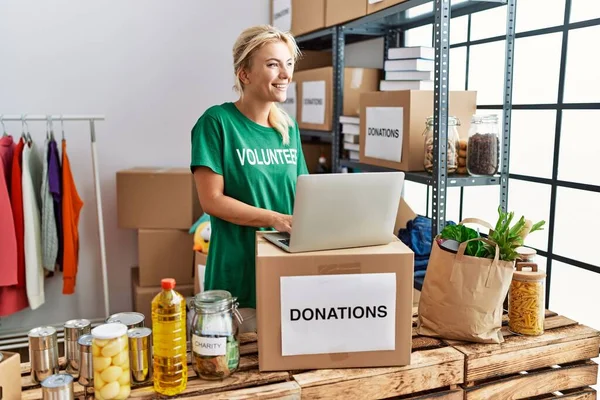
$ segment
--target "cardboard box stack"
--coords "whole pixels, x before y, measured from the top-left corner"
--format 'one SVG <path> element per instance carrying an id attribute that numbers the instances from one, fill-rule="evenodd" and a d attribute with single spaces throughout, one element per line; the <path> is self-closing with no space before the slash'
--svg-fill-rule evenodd
<path id="1" fill-rule="evenodd" d="M 325 27 L 325 6 L 326 0 L 271 0 L 271 25 L 285 31 L 289 31 L 296 36 L 311 32 Z"/>
<path id="2" fill-rule="evenodd" d="M 433 90 L 434 86 L 434 49 L 430 47 L 405 47 L 403 48 L 391 48 L 388 50 L 387 59 L 384 64 L 385 74 L 385 79 L 380 82 L 380 91 L 407 90 Z"/>
<path id="3" fill-rule="evenodd" d="M 352 116 L 341 116 L 340 119 L 341 128 L 341 132 L 343 136 L 343 148 L 348 151 L 348 159 L 354 161 L 359 161 L 360 143 L 359 139 L 360 137 L 360 117 Z"/>
<path id="4" fill-rule="evenodd" d="M 194 264 L 193 235 L 188 233 L 189 229 L 202 214 L 192 173 L 188 168 L 133 168 L 116 172 L 117 194 L 118 227 L 137 230 L 138 244 L 138 268 L 132 275 L 132 296 L 134 300 L 134 310 L 145 314 L 147 322 L 151 319 L 149 302 L 155 294 L 159 292 L 161 279 L 167 277 L 174 278 L 177 283 L 176 289 L 185 295 L 193 295 L 194 285 Z"/>

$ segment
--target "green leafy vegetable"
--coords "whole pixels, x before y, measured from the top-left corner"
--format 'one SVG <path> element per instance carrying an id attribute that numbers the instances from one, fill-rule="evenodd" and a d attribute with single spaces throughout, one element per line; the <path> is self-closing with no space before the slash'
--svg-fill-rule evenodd
<path id="1" fill-rule="evenodd" d="M 461 225 L 447 225 L 440 234 L 441 238 L 455 240 L 461 243 L 480 237 L 479 233 L 474 229 Z M 471 256 L 480 257 L 485 255 L 484 243 L 480 241 L 475 241 L 468 244 L 464 254 Z"/>

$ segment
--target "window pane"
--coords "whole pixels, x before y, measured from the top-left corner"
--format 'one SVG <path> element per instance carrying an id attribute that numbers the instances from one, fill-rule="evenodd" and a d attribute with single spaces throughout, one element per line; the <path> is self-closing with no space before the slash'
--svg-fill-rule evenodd
<path id="1" fill-rule="evenodd" d="M 597 310 L 596 306 L 600 301 L 600 274 L 589 271 L 567 264 L 553 261 L 552 268 L 550 299 L 550 308 L 551 310 L 595 329 L 600 329 L 600 314 Z"/>
<path id="2" fill-rule="evenodd" d="M 566 103 L 600 102 L 600 70 L 598 67 L 598 57 L 591 44 L 600 42 L 600 26 L 593 26 L 593 27 L 571 30 L 569 33 L 566 68 L 564 100 Z"/>
<path id="3" fill-rule="evenodd" d="M 596 185 L 600 185 L 600 177 L 597 172 L 592 166 L 598 155 L 598 146 L 599 142 L 597 129 L 591 128 L 600 117 L 600 110 L 564 110 L 563 114 L 560 147 L 559 166 L 558 178 L 565 181 L 578 182 Z"/>
<path id="4" fill-rule="evenodd" d="M 451 19 L 450 30 L 450 42 L 451 44 L 467 42 L 468 38 L 468 15 L 459 17 Z"/>
<path id="5" fill-rule="evenodd" d="M 464 191 L 463 212 L 463 218 L 477 218 L 482 219 L 493 225 L 494 225 L 498 218 L 497 209 L 499 205 L 499 186 L 483 186 L 481 187 L 465 187 Z"/>
<path id="6" fill-rule="evenodd" d="M 554 33 L 545 35 L 516 39 L 515 46 L 514 80 L 513 89 L 513 104 L 556 103 L 557 99 L 562 37 L 562 33 Z"/>
<path id="7" fill-rule="evenodd" d="M 425 216 L 426 215 L 426 211 L 427 189 L 426 185 L 408 181 L 405 181 L 404 186 L 404 198 L 407 203 L 413 210 L 417 214 Z"/>
<path id="8" fill-rule="evenodd" d="M 405 46 L 409 47 L 412 46 L 433 46 L 433 29 L 431 24 L 407 30 L 405 33 Z"/>
<path id="9" fill-rule="evenodd" d="M 461 91 L 465 90 L 466 66 L 466 47 L 458 47 L 456 48 L 450 49 L 450 58 L 449 81 L 449 89 Z"/>
<path id="10" fill-rule="evenodd" d="M 447 190 L 446 213 L 446 221 L 452 221 L 456 223 L 460 222 L 459 218 L 460 214 L 459 215 L 460 205 L 460 188 L 456 187 L 448 187 Z"/>
<path id="11" fill-rule="evenodd" d="M 570 22 L 572 23 L 591 19 L 600 18 L 600 2 L 597 0 L 571 0 Z"/>
<path id="12" fill-rule="evenodd" d="M 413 18 L 421 15 L 433 12 L 433 2 L 429 2 L 419 6 L 413 7 L 407 10 L 406 16 L 409 18 Z"/>
<path id="13" fill-rule="evenodd" d="M 471 41 L 497 36 L 506 35 L 506 6 L 503 6 L 475 13 L 472 14 L 471 19 Z"/>
<path id="14" fill-rule="evenodd" d="M 554 26 L 562 25 L 564 21 L 564 16 L 565 0 L 526 0 L 517 2 L 516 32 L 521 32 L 544 28 Z"/>
<path id="15" fill-rule="evenodd" d="M 512 116 L 511 129 L 510 164 L 509 169 L 510 173 L 547 178 L 551 178 L 553 162 L 556 113 L 554 110 L 537 110 L 533 111 L 517 110 L 512 110 Z"/>
<path id="16" fill-rule="evenodd" d="M 600 203 L 600 193 L 567 188 L 558 187 L 554 234 L 554 252 L 559 255 L 594 265 L 600 266 L 595 233 L 600 223 L 600 214 L 597 207 Z"/>
<path id="17" fill-rule="evenodd" d="M 509 198 L 508 211 L 514 211 L 514 218 L 512 224 L 516 223 L 521 216 L 535 223 L 542 220 L 547 221 L 544 230 L 535 232 L 528 236 L 525 241 L 525 246 L 532 247 L 542 250 L 547 250 L 548 234 L 548 226 L 550 207 L 550 203 L 551 187 L 548 185 L 510 179 L 509 183 L 508 200 Z"/>
<path id="18" fill-rule="evenodd" d="M 505 51 L 505 41 L 499 41 L 471 47 L 469 66 L 469 90 L 477 90 L 477 104 L 491 105 L 494 104 L 502 104 L 503 90 L 504 67 Z"/>

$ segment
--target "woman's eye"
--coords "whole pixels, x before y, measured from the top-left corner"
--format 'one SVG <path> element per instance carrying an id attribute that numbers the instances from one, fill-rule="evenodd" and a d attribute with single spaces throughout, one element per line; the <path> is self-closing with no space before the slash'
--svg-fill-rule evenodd
<path id="1" fill-rule="evenodd" d="M 275 63 L 271 63 L 267 65 L 270 67 L 275 67 L 278 65 Z"/>

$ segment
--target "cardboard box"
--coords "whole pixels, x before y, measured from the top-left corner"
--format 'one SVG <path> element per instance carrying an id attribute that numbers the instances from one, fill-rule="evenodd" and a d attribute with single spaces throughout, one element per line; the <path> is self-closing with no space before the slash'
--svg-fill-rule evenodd
<path id="1" fill-rule="evenodd" d="M 303 142 L 302 147 L 304 156 L 309 172 L 312 174 L 316 173 L 319 162 L 320 155 L 324 155 L 326 158 L 326 163 L 329 168 L 331 168 L 331 144 L 323 143 L 315 143 Z"/>
<path id="2" fill-rule="evenodd" d="M 325 22 L 325 26 L 328 27 L 356 19 L 366 15 L 368 2 L 367 0 L 326 0 Z"/>
<path id="3" fill-rule="evenodd" d="M 300 129 L 308 129 L 332 131 L 333 97 L 333 67 L 324 67 L 315 69 L 300 71 L 294 74 L 298 99 L 297 119 Z M 358 68 L 344 68 L 343 105 L 343 115 L 352 116 L 358 116 L 360 111 L 360 104 L 359 100 L 362 93 L 377 91 L 381 73 L 380 69 Z"/>
<path id="4" fill-rule="evenodd" d="M 413 252 L 399 240 L 387 245 L 303 253 L 287 253 L 262 238 L 263 232 L 258 232 L 256 247 L 256 273 L 259 370 L 265 371 L 387 366 L 401 366 L 410 364 L 411 349 L 413 290 Z"/>
<path id="5" fill-rule="evenodd" d="M 130 228 L 134 229 L 149 228 L 189 229 L 192 225 L 202 214 L 193 175 L 188 168 L 132 168 L 126 170 L 118 171 L 116 175 L 118 224 L 119 228 Z"/>
<path id="6" fill-rule="evenodd" d="M 0 362 L 0 399 L 5 400 L 20 400 L 22 396 L 21 375 L 21 371 L 20 367 L 21 359 L 19 354 L 15 353 L 2 351 L 0 354 L 2 355 L 2 359 Z"/>
<path id="7" fill-rule="evenodd" d="M 150 327 L 151 329 L 152 324 L 151 303 L 155 296 L 162 290 L 160 286 L 146 287 L 140 286 L 139 277 L 139 267 L 134 267 L 131 271 L 132 293 L 133 307 L 134 311 L 144 314 L 145 318 L 145 326 Z M 190 297 L 194 296 L 194 285 L 190 284 L 184 285 L 176 284 L 175 290 L 183 296 L 186 297 Z"/>
<path id="8" fill-rule="evenodd" d="M 144 287 L 149 286 L 160 286 L 161 279 L 166 278 L 174 278 L 179 285 L 193 284 L 194 269 L 193 266 L 194 262 L 193 235 L 189 234 L 188 231 L 171 229 L 140 229 L 138 232 L 138 260 L 140 272 L 140 285 Z"/>
<path id="9" fill-rule="evenodd" d="M 381 10 L 389 7 L 403 2 L 407 0 L 381 0 L 381 1 L 374 3 L 369 3 L 367 7 L 367 13 L 370 14 Z"/>
<path id="10" fill-rule="evenodd" d="M 200 292 L 204 291 L 205 271 L 207 263 L 207 259 L 208 255 L 198 251 L 196 251 L 194 261 L 194 294 L 200 293 Z"/>
<path id="11" fill-rule="evenodd" d="M 289 31 L 296 36 L 311 32 L 325 27 L 325 0 L 271 0 L 271 24 L 276 27 L 285 31 Z"/>
<path id="12" fill-rule="evenodd" d="M 302 50 L 302 53 L 300 57 L 296 62 L 294 66 L 295 72 L 325 67 L 333 65 L 332 60 L 332 54 L 329 50 L 324 51 Z"/>
<path id="13" fill-rule="evenodd" d="M 427 117 L 433 115 L 433 91 L 425 91 L 407 90 L 399 91 L 362 93 L 360 99 L 361 114 L 360 125 L 360 162 L 405 171 L 424 171 L 424 138 L 425 124 Z M 461 123 L 458 128 L 459 136 L 467 139 L 472 115 L 476 113 L 476 91 L 449 91 L 449 115 L 458 117 Z M 368 135 L 368 131 L 376 134 Z"/>

